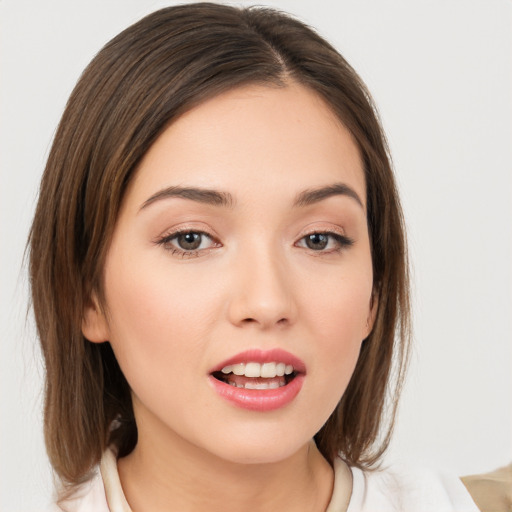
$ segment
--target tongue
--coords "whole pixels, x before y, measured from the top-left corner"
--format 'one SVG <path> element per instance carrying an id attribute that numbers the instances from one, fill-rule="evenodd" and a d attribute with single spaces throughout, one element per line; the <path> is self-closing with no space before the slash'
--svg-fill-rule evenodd
<path id="1" fill-rule="evenodd" d="M 277 376 L 273 378 L 253 377 L 248 377 L 241 375 L 236 375 L 232 373 L 223 376 L 227 383 L 233 383 L 237 385 L 241 385 L 245 386 L 246 383 L 251 383 L 255 384 L 264 383 L 271 384 L 269 383 L 276 382 L 280 386 L 286 385 L 286 381 L 284 376 Z"/>

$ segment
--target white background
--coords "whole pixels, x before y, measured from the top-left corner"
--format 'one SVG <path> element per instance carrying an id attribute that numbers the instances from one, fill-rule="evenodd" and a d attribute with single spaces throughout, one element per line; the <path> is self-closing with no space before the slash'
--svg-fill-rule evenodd
<path id="1" fill-rule="evenodd" d="M 512 205 L 512 2 L 505 0 L 348 0 L 329 1 L 285 0 L 259 3 L 277 6 L 313 25 L 337 47 L 364 78 L 378 103 L 392 151 L 407 220 L 414 277 L 415 350 L 394 441 L 387 459 L 401 459 L 439 467 L 461 474 L 486 471 L 512 461 Z M 42 369 L 31 320 L 26 320 L 27 302 L 26 276 L 21 267 L 24 246 L 36 199 L 38 183 L 53 134 L 67 98 L 82 69 L 105 42 L 141 16 L 173 2 L 134 0 L 0 0 L 1 39 L 0 184 L 0 429 L 0 511 L 41 511 L 51 488 L 51 475 L 44 451 L 41 431 Z"/>

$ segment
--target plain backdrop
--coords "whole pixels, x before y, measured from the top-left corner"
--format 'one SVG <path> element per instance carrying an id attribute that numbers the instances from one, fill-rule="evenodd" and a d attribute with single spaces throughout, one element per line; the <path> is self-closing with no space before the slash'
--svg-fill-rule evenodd
<path id="1" fill-rule="evenodd" d="M 414 354 L 394 439 L 387 460 L 399 460 L 439 467 L 460 474 L 487 471 L 512 461 L 512 149 L 512 2 L 505 0 L 338 0 L 334 1 L 278 0 L 259 4 L 273 5 L 300 17 L 329 39 L 361 74 L 377 102 L 390 143 L 408 225 L 414 288 Z M 27 278 L 21 260 L 37 193 L 38 184 L 56 125 L 78 75 L 105 42 L 144 15 L 171 2 L 136 0 L 0 0 L 1 101 L 0 122 L 0 246 L 0 511 L 40 511 L 51 495 L 51 475 L 42 440 L 42 367 L 28 304 Z"/>

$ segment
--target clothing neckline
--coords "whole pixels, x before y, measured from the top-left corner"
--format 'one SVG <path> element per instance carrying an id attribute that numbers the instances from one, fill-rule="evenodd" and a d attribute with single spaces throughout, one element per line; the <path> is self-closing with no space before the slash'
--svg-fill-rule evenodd
<path id="1" fill-rule="evenodd" d="M 326 512 L 396 512 L 414 510 L 418 512 L 429 512 L 436 510 L 447 512 L 479 512 L 478 508 L 460 479 L 455 476 L 425 468 L 414 466 L 405 466 L 367 471 L 346 465 L 338 456 L 333 463 L 334 475 L 333 490 Z M 91 484 L 96 490 L 105 496 L 107 509 L 103 512 L 132 512 L 123 491 L 117 466 L 117 454 L 110 447 L 103 455 L 100 465 L 100 470 Z M 347 470 L 352 477 L 350 497 L 347 497 L 344 474 Z"/>
<path id="2" fill-rule="evenodd" d="M 105 451 L 102 457 L 100 464 L 100 473 L 103 483 L 108 507 L 110 512 L 133 512 L 126 499 L 120 480 L 117 464 L 117 456 L 114 449 L 110 448 Z M 343 487 L 336 483 L 346 468 L 353 475 L 351 468 L 339 457 L 336 457 L 333 467 L 334 475 L 333 490 L 329 504 L 325 512 L 349 512 L 351 499 L 349 496 L 347 504 L 347 497 L 343 491 Z"/>

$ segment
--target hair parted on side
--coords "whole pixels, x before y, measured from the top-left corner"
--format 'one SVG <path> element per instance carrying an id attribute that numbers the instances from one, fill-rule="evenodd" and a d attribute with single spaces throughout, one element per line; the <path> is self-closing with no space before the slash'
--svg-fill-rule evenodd
<path id="1" fill-rule="evenodd" d="M 336 409 L 315 438 L 320 451 L 331 463 L 338 452 L 351 465 L 368 468 L 378 461 L 389 441 L 408 355 L 409 337 L 409 281 L 404 225 L 386 142 L 371 97 L 357 74 L 335 49 L 306 25 L 281 12 L 266 8 L 240 8 L 218 4 L 201 3 L 175 6 L 154 12 L 120 33 L 101 50 L 85 70 L 70 97 L 56 133 L 40 187 L 39 199 L 29 238 L 30 267 L 33 307 L 46 368 L 44 424 L 47 453 L 57 474 L 65 484 L 73 486 L 87 479 L 108 445 L 115 442 L 121 457 L 131 452 L 138 441 L 129 388 L 108 342 L 101 344 L 87 342 L 81 330 L 84 309 L 94 293 L 104 307 L 102 284 L 104 263 L 124 193 L 145 153 L 163 130 L 185 112 L 220 93 L 250 83 L 283 87 L 295 81 L 316 92 L 351 132 L 363 157 L 367 191 L 367 212 L 373 264 L 374 296 L 379 304 L 373 332 L 365 339 L 352 380 Z"/>

